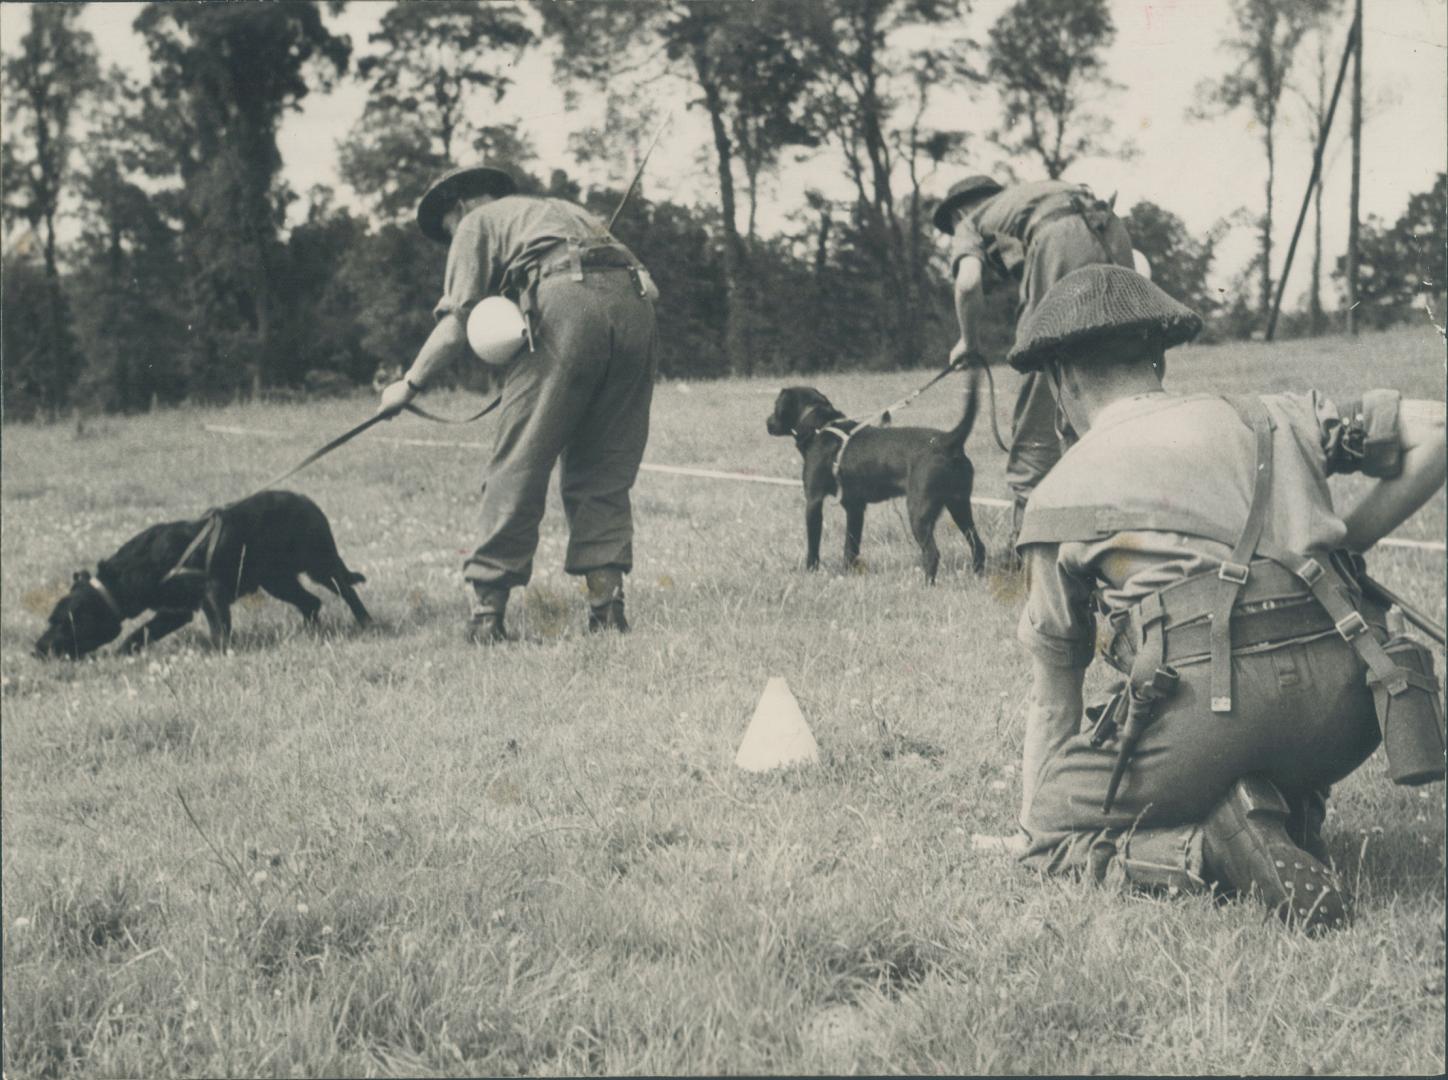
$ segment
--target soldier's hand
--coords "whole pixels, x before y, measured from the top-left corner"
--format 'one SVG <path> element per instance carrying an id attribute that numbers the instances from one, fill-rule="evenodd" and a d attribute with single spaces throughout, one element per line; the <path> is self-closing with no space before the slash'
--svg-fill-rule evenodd
<path id="1" fill-rule="evenodd" d="M 387 386 L 381 393 L 379 405 L 376 411 L 378 415 L 385 415 L 389 417 L 394 417 L 417 396 L 418 392 L 411 383 L 404 378 Z"/>
<path id="2" fill-rule="evenodd" d="M 962 360 L 969 356 L 967 345 L 963 339 L 959 339 L 952 348 L 949 357 L 949 363 L 953 366 L 960 364 Z"/>

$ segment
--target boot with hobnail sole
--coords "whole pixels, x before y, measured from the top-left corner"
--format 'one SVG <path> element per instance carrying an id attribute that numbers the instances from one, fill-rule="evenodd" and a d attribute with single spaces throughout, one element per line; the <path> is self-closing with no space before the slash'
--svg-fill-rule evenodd
<path id="1" fill-rule="evenodd" d="M 1266 778 L 1253 775 L 1237 781 L 1204 822 L 1203 862 L 1205 876 L 1229 890 L 1245 894 L 1255 892 L 1284 922 L 1312 934 L 1344 927 L 1350 922 L 1350 905 L 1340 882 L 1329 867 L 1293 841 L 1287 830 L 1289 807 L 1281 792 Z"/>

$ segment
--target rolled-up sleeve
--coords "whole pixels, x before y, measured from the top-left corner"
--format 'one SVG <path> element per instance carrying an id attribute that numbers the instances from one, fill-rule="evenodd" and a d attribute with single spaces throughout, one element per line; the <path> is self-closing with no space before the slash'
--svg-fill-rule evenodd
<path id="1" fill-rule="evenodd" d="M 1402 467 L 1402 450 L 1399 420 L 1401 392 L 1390 389 L 1376 389 L 1365 392 L 1361 398 L 1337 403 L 1316 392 L 1310 394 L 1309 399 L 1317 422 L 1328 475 L 1358 472 L 1373 478 L 1390 478 L 1398 475 Z"/>
<path id="2" fill-rule="evenodd" d="M 1058 561 L 1058 544 L 1032 544 L 1024 550 L 1028 586 L 1027 599 L 1018 623 L 1017 639 L 1032 655 L 1055 667 L 1081 669 L 1089 666 L 1093 657 L 1095 641 L 1095 620 L 1091 602 L 1091 587 Z"/>
<path id="3" fill-rule="evenodd" d="M 952 279 L 956 277 L 961 260 L 968 256 L 974 256 L 985 264 L 987 245 L 983 237 L 971 221 L 963 220 L 957 224 L 951 240 L 950 249 L 950 275 Z"/>
<path id="4" fill-rule="evenodd" d="M 492 253 L 485 221 L 481 214 L 472 213 L 465 216 L 459 223 L 449 248 L 445 274 L 443 295 L 433 310 L 435 321 L 440 321 L 451 314 L 465 320 L 473 307 L 488 294 L 492 271 Z"/>

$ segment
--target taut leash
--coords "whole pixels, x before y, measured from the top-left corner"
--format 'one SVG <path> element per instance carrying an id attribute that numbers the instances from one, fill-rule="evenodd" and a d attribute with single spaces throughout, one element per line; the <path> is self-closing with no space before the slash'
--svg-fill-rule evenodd
<path id="1" fill-rule="evenodd" d="M 393 419 L 397 412 L 376 414 L 325 444 L 288 470 L 267 481 L 259 490 L 268 489 L 290 478 L 381 421 Z M 502 394 L 470 417 L 459 419 L 440 417 L 410 403 L 402 407 L 402 411 L 407 411 L 433 422 L 447 424 L 464 424 L 473 422 L 487 415 L 501 404 Z"/>
<path id="2" fill-rule="evenodd" d="M 859 430 L 876 424 L 884 417 L 896 410 L 906 407 L 925 392 L 950 374 L 972 366 L 969 357 L 964 356 L 950 363 L 927 382 L 898 401 L 886 406 L 874 413 L 846 419 L 835 423 L 853 423 L 857 426 L 850 432 L 851 436 Z M 995 386 L 989 362 L 983 355 L 978 362 L 985 371 L 989 389 L 991 424 L 992 432 L 997 446 L 1004 452 L 1009 453 L 1009 449 L 1002 439 L 998 427 Z"/>
<path id="3" fill-rule="evenodd" d="M 163 578 L 163 582 L 186 574 L 208 575 L 220 539 L 221 527 L 220 511 L 228 507 L 214 508 L 201 518 L 198 533 L 185 549 L 175 565 Z M 398 414 L 394 412 L 376 414 L 314 451 L 293 467 L 268 481 L 251 494 L 257 494 L 288 479 L 381 421 L 392 419 Z M 480 419 L 501 405 L 501 395 L 469 417 L 457 419 L 438 416 L 410 403 L 403 406 L 400 411 L 407 411 L 433 422 L 445 424 L 466 424 Z M 204 545 L 206 549 L 203 565 L 197 568 L 188 568 L 187 564 Z"/>

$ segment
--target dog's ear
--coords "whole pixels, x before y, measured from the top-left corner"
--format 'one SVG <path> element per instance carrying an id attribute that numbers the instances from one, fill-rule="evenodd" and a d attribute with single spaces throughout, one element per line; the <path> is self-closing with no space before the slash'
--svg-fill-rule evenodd
<path id="1" fill-rule="evenodd" d="M 890 412 L 887 409 L 881 416 L 879 423 L 879 426 L 889 426 L 892 422 L 892 417 Z"/>
<path id="2" fill-rule="evenodd" d="M 72 583 L 77 584 L 89 581 L 91 577 L 89 570 L 78 570 L 73 573 Z"/>

